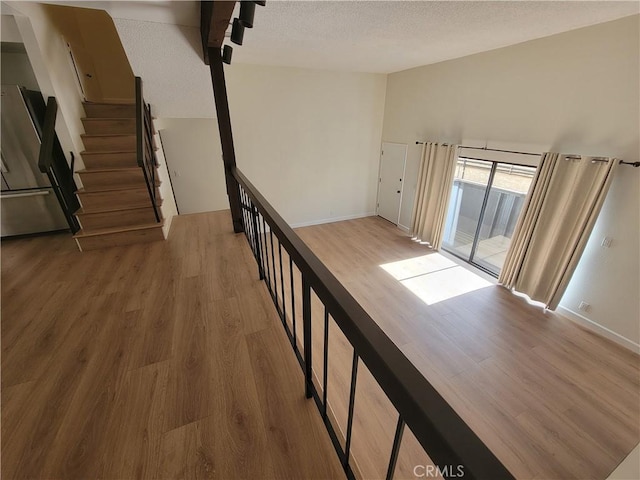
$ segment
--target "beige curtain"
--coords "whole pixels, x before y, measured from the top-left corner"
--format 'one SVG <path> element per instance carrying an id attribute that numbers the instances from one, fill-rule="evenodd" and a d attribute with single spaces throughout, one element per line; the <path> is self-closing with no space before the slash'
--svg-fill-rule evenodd
<path id="1" fill-rule="evenodd" d="M 437 250 L 441 247 L 447 209 L 451 193 L 455 168 L 457 160 L 457 146 L 437 143 L 425 142 L 423 149 L 411 224 L 411 235 L 415 238 L 426 243 L 431 247 Z"/>
<path id="2" fill-rule="evenodd" d="M 517 223 L 499 280 L 506 287 L 527 294 L 531 299 L 543 302 L 550 310 L 555 310 L 571 278 L 586 244 L 604 200 L 618 163 L 615 159 L 594 160 L 584 156 L 576 158 L 556 153 L 545 153 L 539 167 Z"/>

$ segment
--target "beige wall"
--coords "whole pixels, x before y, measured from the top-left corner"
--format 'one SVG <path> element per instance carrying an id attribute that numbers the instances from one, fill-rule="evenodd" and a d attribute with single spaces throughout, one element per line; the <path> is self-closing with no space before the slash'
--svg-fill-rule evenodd
<path id="1" fill-rule="evenodd" d="M 84 132 L 80 117 L 84 115 L 80 96 L 73 71 L 69 64 L 67 49 L 63 41 L 61 33 L 56 29 L 42 4 L 27 2 L 4 2 L 2 13 L 11 16 L 14 20 L 24 45 L 35 76 L 41 91 L 44 97 L 52 96 L 56 97 L 58 104 L 58 114 L 56 124 L 56 133 L 69 160 L 69 151 L 74 151 L 78 169 L 84 168 L 79 153 L 84 149 L 80 135 Z"/>
<path id="2" fill-rule="evenodd" d="M 45 12 L 53 25 L 70 45 L 83 85 L 87 100 L 96 101 L 132 101 L 135 97 L 134 76 L 123 47 L 112 19 L 104 10 L 51 5 L 44 5 Z"/>
<path id="3" fill-rule="evenodd" d="M 26 53 L 14 52 L 9 53 L 3 52 L 0 59 L 1 63 L 1 80 L 2 84 L 13 84 L 22 86 L 32 90 L 39 91 L 39 87 L 35 78 L 30 62 Z"/>
<path id="4" fill-rule="evenodd" d="M 371 215 L 375 211 L 376 185 L 385 90 L 385 75 L 331 72 L 291 68 L 242 65 L 236 64 L 226 68 L 226 77 L 238 165 L 290 224 L 298 225 Z M 219 137 L 216 119 L 161 119 L 160 128 L 180 213 L 187 213 L 228 208 L 223 172 Z"/>
<path id="5" fill-rule="evenodd" d="M 236 145 L 237 162 L 240 167 L 290 224 L 297 225 L 349 218 L 371 214 L 375 211 L 376 192 L 386 80 L 386 75 L 357 73 L 334 72 L 295 68 L 240 65 L 233 65 L 227 71 L 227 85 Z"/>
<path id="6" fill-rule="evenodd" d="M 20 34 L 16 23 L 13 15 L 8 14 L 7 8 L 3 7 L 2 8 L 1 22 L 0 27 L 1 41 L 6 42 L 22 43 L 22 38 Z"/>
<path id="7" fill-rule="evenodd" d="M 434 140 L 457 142 L 469 139 L 519 145 L 539 145 L 559 152 L 612 156 L 632 161 L 639 161 L 639 16 L 634 16 L 463 58 L 392 74 L 388 78 L 382 141 L 410 144 L 407 165 L 407 191 L 402 205 L 401 223 L 409 225 L 420 149 L 414 145 L 416 140 Z M 565 312 L 589 325 L 593 322 L 635 343 L 640 343 L 640 306 L 638 298 L 640 290 L 640 169 L 620 167 L 590 241 L 561 305 Z M 580 300 L 591 304 L 591 309 L 580 318 L 575 315 Z M 599 246 L 604 235 L 614 238 L 610 250 Z"/>
<path id="8" fill-rule="evenodd" d="M 201 119 L 166 118 L 156 121 L 156 127 L 159 131 L 178 209 L 181 214 L 185 214 L 228 209 L 229 205 L 226 190 L 217 121 L 213 119 Z"/>

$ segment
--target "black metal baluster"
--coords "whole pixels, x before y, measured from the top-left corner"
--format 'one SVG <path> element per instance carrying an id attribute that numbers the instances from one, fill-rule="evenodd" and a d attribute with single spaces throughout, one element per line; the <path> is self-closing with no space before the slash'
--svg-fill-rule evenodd
<path id="1" fill-rule="evenodd" d="M 243 221 L 243 226 L 246 239 L 247 237 L 247 241 L 251 246 L 251 241 L 249 233 L 246 229 L 248 222 L 248 209 L 246 192 L 240 187 L 241 205 L 241 209 Z"/>
<path id="2" fill-rule="evenodd" d="M 293 268 L 293 261 L 290 255 L 289 257 L 290 275 L 291 297 L 291 305 L 292 327 L 292 342 L 294 349 L 294 351 L 297 350 L 296 329 L 295 301 L 294 287 Z"/>
<path id="3" fill-rule="evenodd" d="M 285 299 L 284 280 L 283 274 L 282 257 L 282 247 L 280 242 L 278 238 L 279 243 L 278 246 L 279 255 L 280 273 L 281 294 L 282 306 L 282 319 L 285 326 L 287 330 L 288 328 L 286 322 L 286 303 Z"/>
<path id="4" fill-rule="evenodd" d="M 241 206 L 241 210 L 243 226 L 244 233 L 247 240 L 250 244 L 250 238 L 249 238 L 247 230 L 246 231 L 247 223 L 246 210 L 247 210 L 245 193 L 241 188 L 240 190 Z"/>
<path id="5" fill-rule="evenodd" d="M 247 220 L 247 224 L 249 236 L 248 240 L 251 248 L 253 252 L 254 257 L 257 262 L 257 252 L 255 240 L 255 233 L 253 230 L 253 223 L 251 219 L 252 215 L 252 206 L 250 198 L 246 195 L 247 210 L 246 212 Z"/>
<path id="6" fill-rule="evenodd" d="M 276 310 L 279 310 L 277 295 L 277 280 L 275 259 L 273 241 L 273 232 L 270 227 L 269 235 L 270 237 L 270 242 L 271 258 L 273 269 L 272 267 L 273 277 L 273 287 L 272 296 L 276 306 Z"/>
<path id="7" fill-rule="evenodd" d="M 251 200 L 247 194 L 247 218 L 248 228 L 250 239 L 250 245 L 252 249 L 256 262 L 258 262 L 258 254 L 256 233 L 254 229 L 253 218 L 253 205 Z"/>
<path id="8" fill-rule="evenodd" d="M 347 432 L 346 436 L 344 465 L 345 469 L 349 465 L 349 461 L 351 441 L 354 409 L 356 385 L 357 378 L 358 356 L 354 348 L 352 367 L 352 371 L 350 393 L 347 428 Z"/>
<path id="9" fill-rule="evenodd" d="M 269 290 L 271 293 L 271 282 L 270 269 L 268 252 L 267 239 L 265 221 L 263 216 L 261 216 L 264 243 L 265 247 L 265 254 L 267 270 L 266 278 L 267 282 L 266 282 Z"/>
<path id="10" fill-rule="evenodd" d="M 323 374 L 323 419 L 327 422 L 327 394 L 328 362 L 328 343 L 329 321 L 329 315 L 327 309 L 325 305 L 324 314 L 324 351 Z"/>
<path id="11" fill-rule="evenodd" d="M 268 284 L 268 259 L 266 241 L 266 236 L 264 224 L 264 218 L 262 214 L 258 211 L 258 226 L 260 230 L 261 245 L 262 249 L 263 268 L 263 272 L 265 276 L 264 281 Z"/>
<path id="12" fill-rule="evenodd" d="M 394 475 L 401 442 L 405 424 L 401 416 L 399 415 L 397 426 L 394 438 L 394 441 L 392 449 L 386 477 L 386 480 L 392 480 Z"/>
<path id="13" fill-rule="evenodd" d="M 242 219 L 243 224 L 243 228 L 245 236 L 247 239 L 247 241 L 249 241 L 249 237 L 247 236 L 246 227 L 246 207 L 244 199 L 244 194 L 241 188 L 240 191 L 240 199 Z"/>
<path id="14" fill-rule="evenodd" d="M 260 280 L 264 280 L 264 269 L 262 255 L 262 250 L 260 238 L 260 233 L 258 229 L 258 223 L 257 221 L 258 213 L 257 209 L 251 201 L 252 223 L 254 234 L 256 250 L 256 258 L 258 265 L 259 272 L 259 276 Z"/>
<path id="15" fill-rule="evenodd" d="M 312 369 L 311 324 L 311 291 L 310 286 L 306 279 L 305 274 L 302 275 L 303 301 L 303 331 L 304 353 L 305 390 L 305 394 L 306 398 L 312 398 Z"/>

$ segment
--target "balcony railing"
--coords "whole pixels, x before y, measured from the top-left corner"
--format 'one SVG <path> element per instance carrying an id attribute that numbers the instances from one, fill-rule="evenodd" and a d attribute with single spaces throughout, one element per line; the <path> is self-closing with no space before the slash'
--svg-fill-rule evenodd
<path id="1" fill-rule="evenodd" d="M 386 479 L 393 479 L 405 425 L 409 427 L 427 454 L 445 478 L 456 478 L 462 470 L 466 479 L 512 479 L 512 475 L 389 338 L 252 184 L 235 166 L 231 172 L 239 185 L 242 207 L 242 221 L 245 234 L 257 263 L 259 275 L 265 282 L 304 374 L 306 397 L 314 399 L 347 477 L 355 479 L 351 448 L 359 360 L 364 363 L 397 411 L 397 422 L 395 432 L 389 432 L 394 438 L 387 464 Z M 353 348 L 346 428 L 342 431 L 328 413 L 331 407 L 327 399 L 327 369 L 330 351 L 328 329 L 331 316 Z M 313 350 L 312 333 L 312 292 L 324 306 L 324 336 L 318 358 Z M 314 361 L 322 364 L 322 380 L 314 377 Z M 302 342 L 298 337 L 299 322 L 302 321 Z M 294 281 L 294 271 L 300 274 L 301 281 Z M 283 250 L 287 255 L 283 269 Z M 450 465 L 463 468 L 451 470 Z"/>

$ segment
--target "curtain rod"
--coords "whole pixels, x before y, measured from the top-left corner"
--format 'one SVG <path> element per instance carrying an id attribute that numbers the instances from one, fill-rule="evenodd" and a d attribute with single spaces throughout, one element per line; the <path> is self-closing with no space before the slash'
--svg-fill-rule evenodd
<path id="1" fill-rule="evenodd" d="M 475 147 L 471 146 L 459 145 L 460 148 L 468 148 L 488 151 L 492 151 L 518 154 L 536 156 L 541 156 L 541 154 L 532 153 L 528 152 L 523 152 L 507 150 L 496 149 L 483 147 Z M 416 141 L 416 144 L 424 144 L 425 142 Z M 442 145 L 449 145 L 451 144 L 444 143 Z"/>
<path id="2" fill-rule="evenodd" d="M 501 152 L 525 155 L 537 156 L 541 156 L 541 154 L 532 153 L 498 149 L 460 145 L 459 144 L 459 148 L 467 148 L 480 150 Z M 627 162 L 619 159 L 619 164 L 632 166 L 636 168 L 640 166 L 640 162 Z M 606 162 L 609 160 L 605 157 L 593 157 L 592 162 Z M 582 157 L 578 155 L 566 155 L 565 158 L 566 160 L 573 159 L 581 159 Z M 424 144 L 425 142 L 416 141 L 416 144 Z M 448 145 L 450 144 L 444 143 L 442 145 Z"/>
<path id="3" fill-rule="evenodd" d="M 601 162 L 604 163 L 608 163 L 609 158 L 605 157 L 591 157 L 591 163 Z M 640 167 L 640 162 L 626 162 L 622 160 L 618 160 L 620 164 L 625 165 L 629 165 L 635 167 Z M 581 160 L 583 156 L 579 155 L 565 155 L 565 160 Z M 616 160 L 615 158 L 612 160 Z"/>

